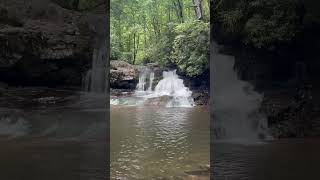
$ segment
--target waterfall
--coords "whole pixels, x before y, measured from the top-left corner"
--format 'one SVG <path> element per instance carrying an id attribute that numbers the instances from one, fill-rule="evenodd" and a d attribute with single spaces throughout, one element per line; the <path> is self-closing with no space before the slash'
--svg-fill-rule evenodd
<path id="1" fill-rule="evenodd" d="M 149 86 L 148 91 L 151 92 L 152 90 L 153 83 L 154 77 L 154 72 L 151 72 L 150 75 L 149 82 Z"/>
<path id="2" fill-rule="evenodd" d="M 176 70 L 172 70 L 174 71 L 163 72 L 163 79 L 159 82 L 155 88 L 155 92 L 154 92 L 156 96 L 167 96 L 172 97 L 171 102 L 170 100 L 166 107 L 190 107 L 194 106 L 194 101 L 192 97 L 192 93 L 189 89 L 189 88 L 185 87 L 182 79 L 179 79 L 178 75 L 176 74 Z"/>
<path id="3" fill-rule="evenodd" d="M 145 85 L 146 87 L 147 76 L 149 72 L 149 69 L 145 68 L 143 68 L 140 73 L 139 75 L 139 79 L 136 90 L 139 91 L 144 91 L 146 90 Z"/>
<path id="4" fill-rule="evenodd" d="M 182 79 L 180 79 L 176 73 L 176 70 L 170 71 L 163 71 L 163 79 L 159 81 L 154 90 L 152 89 L 155 76 L 155 73 L 149 68 L 144 67 L 140 69 L 139 80 L 134 95 L 131 97 L 122 97 L 124 98 L 111 99 L 110 102 L 113 105 L 144 105 L 149 100 L 152 102 L 159 102 L 163 101 L 166 103 L 166 107 L 194 107 L 194 101 L 192 97 L 192 91 L 189 90 L 189 88 L 185 87 Z"/>
<path id="5" fill-rule="evenodd" d="M 102 46 L 97 49 L 94 49 L 93 53 L 92 62 L 92 67 L 87 73 L 84 80 L 84 90 L 88 92 L 98 93 L 102 93 L 105 92 L 106 88 L 106 66 L 107 54 L 107 50 L 105 46 Z"/>
<path id="6" fill-rule="evenodd" d="M 188 88 L 184 86 L 183 81 L 182 79 L 179 79 L 176 73 L 176 70 L 172 71 L 167 71 L 169 72 L 164 71 L 163 74 L 163 79 L 160 81 L 159 82 L 155 88 L 155 93 L 159 95 L 165 95 L 177 97 L 181 96 L 186 97 L 187 97 L 191 96 L 191 92 L 192 93 Z"/>
<path id="7" fill-rule="evenodd" d="M 109 18 L 105 15 L 88 15 L 88 27 L 90 31 L 94 36 L 92 40 L 93 44 L 92 64 L 91 69 L 88 71 L 83 79 L 83 85 L 84 91 L 89 92 L 92 94 L 99 94 L 101 95 L 106 93 L 108 89 L 107 76 L 107 68 L 109 57 L 108 51 L 109 49 L 109 28 L 108 26 L 109 22 Z"/>
<path id="8" fill-rule="evenodd" d="M 139 80 L 136 89 L 136 93 L 140 93 L 147 94 L 148 92 L 152 92 L 152 88 L 154 77 L 154 73 L 151 69 L 144 67 L 140 69 Z"/>
<path id="9" fill-rule="evenodd" d="M 142 90 L 140 88 L 146 84 L 146 78 L 149 74 L 149 85 L 148 90 L 144 93 L 143 97 L 147 99 L 151 98 L 155 98 L 165 96 L 170 97 L 170 99 L 166 106 L 169 107 L 191 107 L 195 104 L 194 103 L 192 96 L 191 97 L 192 93 L 189 89 L 190 88 L 185 87 L 182 79 L 179 79 L 178 75 L 176 74 L 176 70 L 170 71 L 164 71 L 163 74 L 163 79 L 159 81 L 159 82 L 156 86 L 154 91 L 152 91 L 152 86 L 154 78 L 154 72 L 147 70 L 148 71 L 143 71 L 140 76 L 142 80 L 142 82 L 140 82 L 140 77 L 139 80 L 140 87 L 138 84 L 138 90 Z M 138 92 L 139 94 L 143 94 L 139 91 Z"/>
<path id="10" fill-rule="evenodd" d="M 263 134 L 266 128 L 267 124 L 266 118 L 258 112 L 262 99 L 262 95 L 254 91 L 252 86 L 248 83 L 239 79 L 236 72 L 234 70 L 234 64 L 235 60 L 234 57 L 221 54 L 217 52 L 214 52 L 212 58 L 212 68 L 213 72 L 211 77 L 213 78 L 212 84 L 213 90 L 213 103 L 212 107 L 214 124 L 214 130 L 215 138 L 221 139 L 242 140 L 258 139 L 259 135 Z"/>

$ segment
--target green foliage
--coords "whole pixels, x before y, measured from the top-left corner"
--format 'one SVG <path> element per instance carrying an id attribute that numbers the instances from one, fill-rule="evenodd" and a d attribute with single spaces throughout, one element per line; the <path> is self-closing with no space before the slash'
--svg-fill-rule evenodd
<path id="1" fill-rule="evenodd" d="M 172 46 L 172 41 L 170 41 L 167 37 L 163 37 L 163 38 L 159 40 L 159 42 L 155 45 L 146 50 L 146 54 L 143 60 L 143 63 L 157 62 L 162 66 L 166 66 L 171 63 L 170 54 L 171 56 Z"/>
<path id="2" fill-rule="evenodd" d="M 175 28 L 175 32 L 177 35 L 174 40 L 173 50 L 172 57 L 172 61 L 177 64 L 180 70 L 187 75 L 191 77 L 200 75 L 208 69 L 209 59 L 209 49 L 210 45 L 209 40 L 209 24 L 201 21 L 192 21 L 192 22 L 180 24 Z"/>
<path id="3" fill-rule="evenodd" d="M 114 48 L 111 48 L 111 52 L 110 59 L 112 60 L 116 60 L 121 59 L 122 53 L 117 45 L 116 45 L 112 42 L 111 41 L 111 46 Z"/>
<path id="4" fill-rule="evenodd" d="M 218 23 L 223 27 L 223 30 L 229 33 L 238 34 L 242 39 L 245 44 L 258 48 L 274 49 L 277 45 L 290 42 L 299 34 L 301 22 L 300 20 L 303 15 L 299 11 L 299 4 L 297 0 L 254 0 L 250 1 L 246 0 L 234 1 L 230 0 L 225 3 L 221 0 L 220 5 L 217 10 L 218 17 L 217 19 Z"/>
<path id="5" fill-rule="evenodd" d="M 274 45 L 281 43 L 287 43 L 294 39 L 299 31 L 299 16 L 297 13 L 297 5 L 295 1 L 291 0 L 280 0 L 282 1 L 274 0 L 259 0 L 261 1 L 256 1 L 250 4 L 249 7 L 254 12 L 252 16 L 247 21 L 244 28 L 245 40 L 246 43 L 250 43 L 259 48 L 264 47 L 274 48 Z"/>
<path id="6" fill-rule="evenodd" d="M 159 63 L 159 64 L 164 67 L 165 66 L 172 65 L 171 54 L 173 50 L 173 45 L 174 39 L 176 35 L 174 31 L 174 29 L 177 25 L 177 23 L 169 23 L 162 36 L 158 41 L 158 42 L 154 44 L 145 50 L 145 55 L 143 59 L 143 64 L 153 62 Z"/>
<path id="7" fill-rule="evenodd" d="M 112 45 L 111 54 L 112 58 L 124 60 L 133 64 L 143 64 L 153 62 L 158 63 L 162 66 L 175 66 L 184 74 L 191 77 L 201 75 L 204 71 L 208 70 L 209 48 L 209 0 L 202 0 L 202 6 L 204 10 L 202 21 L 198 21 L 193 4 L 193 0 L 132 0 L 128 1 L 122 0 L 111 0 L 111 37 Z"/>

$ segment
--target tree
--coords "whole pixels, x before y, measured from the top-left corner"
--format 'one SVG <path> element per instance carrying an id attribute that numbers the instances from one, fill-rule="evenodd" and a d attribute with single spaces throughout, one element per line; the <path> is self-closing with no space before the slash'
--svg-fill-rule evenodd
<path id="1" fill-rule="evenodd" d="M 203 13 L 204 15 L 203 10 L 202 0 L 193 0 L 193 4 L 195 9 L 195 13 L 198 19 L 198 20 L 202 20 L 203 18 Z"/>
<path id="2" fill-rule="evenodd" d="M 132 64 L 139 64 L 149 62 L 157 62 L 163 66 L 178 65 L 174 60 L 172 55 L 176 52 L 174 43 L 180 35 L 186 34 L 183 32 L 175 31 L 176 27 L 185 26 L 192 24 L 196 26 L 202 23 L 195 23 L 199 19 L 206 24 L 209 16 L 209 8 L 208 4 L 209 0 L 201 0 L 197 6 L 198 10 L 200 7 L 200 19 L 194 13 L 195 11 L 194 0 L 132 0 L 128 1 L 122 0 L 111 0 L 111 32 L 112 52 L 113 58 L 124 60 Z M 192 36 L 187 43 L 197 43 L 197 36 Z M 191 30 L 197 31 L 194 27 L 188 26 Z M 203 59 L 208 58 L 205 55 Z M 197 74 L 203 71 L 201 70 Z M 197 67 L 202 67 L 202 65 Z"/>

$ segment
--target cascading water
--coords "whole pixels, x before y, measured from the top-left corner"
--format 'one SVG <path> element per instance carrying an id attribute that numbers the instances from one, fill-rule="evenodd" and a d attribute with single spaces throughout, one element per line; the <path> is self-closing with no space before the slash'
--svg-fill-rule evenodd
<path id="1" fill-rule="evenodd" d="M 89 23 L 89 27 L 90 31 L 94 34 L 93 44 L 92 65 L 90 70 L 86 74 L 84 78 L 83 87 L 85 92 L 90 92 L 90 94 L 104 94 L 108 91 L 107 74 L 107 68 L 109 57 L 108 51 L 109 47 L 109 30 L 108 26 L 109 22 L 108 17 L 104 15 L 99 16 L 95 15 L 89 15 L 88 17 Z"/>
<path id="2" fill-rule="evenodd" d="M 226 140 L 243 140 L 248 141 L 256 139 L 257 140 L 259 135 L 265 135 L 265 130 L 267 125 L 266 120 L 263 115 L 258 112 L 262 100 L 262 96 L 253 90 L 253 88 L 250 84 L 239 79 L 236 72 L 234 70 L 234 57 L 221 54 L 217 52 L 214 52 L 212 58 L 212 63 L 213 75 L 212 73 L 213 83 L 213 104 L 212 108 L 214 124 L 214 130 L 215 138 Z"/>
<path id="3" fill-rule="evenodd" d="M 84 88 L 85 91 L 90 92 L 97 93 L 101 93 L 105 92 L 106 88 L 106 68 L 105 66 L 107 58 L 107 50 L 105 46 L 102 46 L 97 49 L 94 49 L 93 54 L 92 63 L 92 67 L 87 73 L 85 77 Z"/>
<path id="4" fill-rule="evenodd" d="M 151 72 L 150 75 L 149 82 L 149 86 L 148 91 L 151 92 L 152 90 L 153 83 L 154 77 L 154 72 Z"/>
<path id="5" fill-rule="evenodd" d="M 149 73 L 149 69 L 145 68 L 143 68 L 140 73 L 139 76 L 139 81 L 137 85 L 137 89 L 135 90 L 139 91 L 143 91 L 142 92 L 146 90 L 147 77 Z"/>
<path id="6" fill-rule="evenodd" d="M 167 106 L 172 107 L 190 107 L 194 105 L 194 102 L 192 96 L 191 97 L 192 93 L 188 88 L 184 86 L 182 78 L 181 80 L 176 73 L 176 70 L 172 70 L 174 71 L 163 72 L 163 79 L 159 82 L 155 88 L 154 95 L 157 96 L 167 96 L 172 97 L 171 101 L 167 104 Z"/>
<path id="7" fill-rule="evenodd" d="M 126 105 L 135 105 L 144 104 L 146 101 L 151 100 L 158 101 L 162 101 L 162 99 L 166 100 L 166 107 L 190 107 L 194 106 L 194 101 L 192 97 L 192 93 L 188 88 L 184 86 L 182 78 L 181 80 L 176 73 L 176 70 L 170 71 L 163 71 L 163 79 L 159 81 L 154 90 L 153 89 L 153 83 L 155 76 L 154 72 L 147 68 L 143 68 L 140 70 L 139 81 L 135 92 L 134 97 L 122 99 L 111 99 L 110 102 L 113 105 L 117 105 L 121 104 Z M 166 98 L 160 98 L 164 96 Z M 160 102 L 155 104 L 161 104 Z"/>

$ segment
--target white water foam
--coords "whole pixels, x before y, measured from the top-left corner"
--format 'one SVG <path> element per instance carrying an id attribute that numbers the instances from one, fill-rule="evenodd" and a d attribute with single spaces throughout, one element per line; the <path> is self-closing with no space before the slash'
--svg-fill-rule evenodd
<path id="1" fill-rule="evenodd" d="M 150 75 L 149 82 L 149 86 L 148 91 L 151 92 L 152 92 L 152 89 L 154 77 L 154 72 L 151 72 Z"/>
<path id="2" fill-rule="evenodd" d="M 235 60 L 234 57 L 222 54 L 220 54 L 217 49 L 213 53 L 211 67 L 213 70 L 212 78 L 214 83 L 212 84 L 213 88 L 213 103 L 211 112 L 213 112 L 214 130 L 215 138 L 227 142 L 237 142 L 235 143 L 243 142 L 246 144 L 249 142 L 259 142 L 259 135 L 267 135 L 265 131 L 267 127 L 267 121 L 263 114 L 258 111 L 263 98 L 263 96 L 254 90 L 252 85 L 239 79 L 235 70 L 234 69 L 234 64 Z"/>
<path id="3" fill-rule="evenodd" d="M 182 79 L 179 79 L 178 75 L 176 74 L 176 70 L 172 70 L 174 71 L 163 72 L 163 79 L 159 82 L 155 88 L 154 95 L 154 96 L 158 97 L 163 96 L 167 96 L 172 97 L 172 99 L 167 105 L 167 107 L 190 107 L 194 106 L 194 102 L 192 96 L 192 91 L 189 90 L 189 88 L 185 87 Z"/>
<path id="4" fill-rule="evenodd" d="M 143 105 L 146 100 L 160 98 L 156 100 L 160 101 L 161 97 L 167 97 L 168 102 L 166 103 L 166 107 L 194 107 L 194 101 L 192 97 L 192 92 L 184 84 L 182 79 L 180 79 L 176 73 L 176 70 L 170 71 L 163 71 L 163 79 L 159 81 L 153 91 L 153 87 L 154 73 L 149 69 L 145 68 L 141 70 L 139 77 L 139 81 L 136 90 L 132 98 L 125 97 L 127 98 L 121 100 L 112 98 L 110 101 L 110 105 Z"/>
<path id="5" fill-rule="evenodd" d="M 23 118 L 19 118 L 16 120 L 14 120 L 9 117 L 4 117 L 0 119 L 0 136 L 3 136 L 12 138 L 24 136 L 28 134 L 30 130 L 29 124 Z"/>

